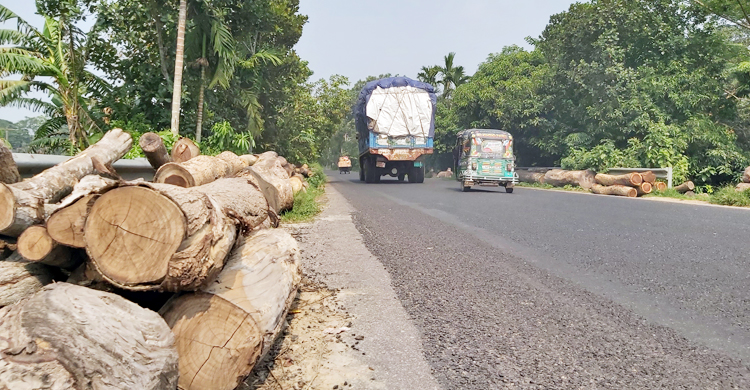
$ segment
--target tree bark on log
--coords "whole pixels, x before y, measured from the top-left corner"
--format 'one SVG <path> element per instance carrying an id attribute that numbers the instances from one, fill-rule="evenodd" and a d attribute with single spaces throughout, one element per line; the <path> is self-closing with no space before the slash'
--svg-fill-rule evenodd
<path id="1" fill-rule="evenodd" d="M 17 250 L 17 240 L 15 237 L 1 236 L 0 234 L 0 260 L 3 260 L 7 258 L 14 252 Z"/>
<path id="2" fill-rule="evenodd" d="M 656 180 L 656 175 L 651 171 L 647 171 L 645 172 L 641 172 L 640 174 L 642 178 L 643 182 L 647 182 L 653 185 Z"/>
<path id="3" fill-rule="evenodd" d="M 598 174 L 597 173 L 595 177 L 596 183 L 604 186 L 621 185 L 625 186 L 636 187 L 640 185 L 644 182 L 643 178 L 640 173 L 635 172 L 620 175 Z"/>
<path id="4" fill-rule="evenodd" d="M 147 132 L 142 135 L 139 140 L 139 144 L 149 162 L 153 168 L 158 170 L 161 166 L 172 161 L 171 157 L 167 151 L 162 139 L 158 134 L 151 132 Z"/>
<path id="5" fill-rule="evenodd" d="M 243 159 L 243 161 L 248 165 L 246 166 L 251 166 L 255 164 L 258 160 L 258 156 L 256 155 L 242 155 L 239 157 Z"/>
<path id="6" fill-rule="evenodd" d="M 746 183 L 750 183 L 750 167 L 747 167 L 743 172 L 742 178 L 742 182 Z"/>
<path id="7" fill-rule="evenodd" d="M 644 196 L 642 195 L 650 194 L 653 190 L 653 186 L 648 182 L 644 182 L 639 185 L 640 186 L 635 187 L 637 191 L 637 195 L 640 196 Z"/>
<path id="8" fill-rule="evenodd" d="M 657 181 L 653 183 L 653 187 L 655 191 L 663 191 L 667 189 L 667 183 Z"/>
<path id="9" fill-rule="evenodd" d="M 143 183 L 123 186 L 101 195 L 91 209 L 84 228 L 86 250 L 96 269 L 109 283 L 127 290 L 165 290 L 173 292 L 198 289 L 219 272 L 235 240 L 238 228 L 242 231 L 249 231 L 267 219 L 269 205 L 260 189 L 250 180 L 243 178 L 224 178 L 202 186 L 186 188 L 156 183 Z"/>
<path id="10" fill-rule="evenodd" d="M 592 192 L 596 194 L 611 195 L 631 197 L 637 197 L 637 190 L 633 187 L 625 186 L 621 185 L 603 186 L 596 183 L 591 189 Z"/>
<path id="11" fill-rule="evenodd" d="M 66 283 L 57 283 L 46 287 L 26 300 L 0 310 L 0 349 L 4 352 L 0 357 L 0 388 L 19 390 L 42 389 L 56 390 L 69 389 L 83 390 L 96 389 L 136 389 L 151 390 L 174 389 L 178 380 L 177 359 L 173 336 L 163 319 L 156 314 L 116 295 Z"/>
<path id="12" fill-rule="evenodd" d="M 237 177 L 250 178 L 256 182 L 266 198 L 271 209 L 278 215 L 281 211 L 292 209 L 294 200 L 294 193 L 291 182 L 287 179 L 280 178 L 277 173 L 275 174 L 271 171 L 266 170 L 265 167 L 257 163 L 241 171 L 236 174 Z"/>
<path id="13" fill-rule="evenodd" d="M 15 253 L 12 256 L 4 261 L 0 261 L 0 307 L 11 305 L 35 293 L 40 290 L 46 285 L 52 282 L 53 278 L 53 270 L 43 264 L 33 263 L 23 260 L 19 254 Z"/>
<path id="14" fill-rule="evenodd" d="M 517 170 L 516 172 L 519 178 L 519 181 L 527 183 L 533 183 L 544 184 L 545 173 L 528 171 L 529 170 Z"/>
<path id="15" fill-rule="evenodd" d="M 590 170 L 570 171 L 558 169 L 554 169 L 546 172 L 544 177 L 545 183 L 558 187 L 562 187 L 566 185 L 571 185 L 578 186 L 585 189 L 590 189 L 595 183 L 595 178 L 596 174 L 594 171 Z"/>
<path id="16" fill-rule="evenodd" d="M 171 154 L 172 161 L 178 163 L 184 162 L 189 160 L 200 155 L 200 150 L 196 144 L 191 140 L 189 138 L 181 137 L 173 146 Z"/>
<path id="17" fill-rule="evenodd" d="M 293 193 L 296 194 L 304 189 L 304 185 L 305 181 L 303 176 L 300 174 L 295 174 L 291 177 L 290 177 L 289 181 L 292 187 Z"/>
<path id="18" fill-rule="evenodd" d="M 176 185 L 182 187 L 191 187 L 198 186 L 209 183 L 223 177 L 227 177 L 233 175 L 246 167 L 245 161 L 233 153 L 226 151 L 215 157 L 211 156 L 198 156 L 182 163 L 171 163 L 165 164 L 155 173 L 154 182 Z"/>
<path id="19" fill-rule="evenodd" d="M 683 194 L 689 191 L 694 191 L 695 187 L 694 183 L 691 181 L 687 181 L 674 188 L 676 191 Z"/>
<path id="20" fill-rule="evenodd" d="M 11 184 L 21 181 L 21 177 L 17 168 L 17 166 L 13 158 L 11 150 L 0 141 L 0 183 Z"/>
<path id="21" fill-rule="evenodd" d="M 70 248 L 58 244 L 48 233 L 46 228 L 41 225 L 35 225 L 25 230 L 18 238 L 18 253 L 25 259 L 31 262 L 36 262 L 61 268 L 68 269 L 72 269 L 78 266 L 81 262 L 81 258 L 73 254 Z"/>
<path id="22" fill-rule="evenodd" d="M 267 353 L 283 327 L 285 316 L 296 294 L 301 277 L 299 267 L 299 248 L 293 237 L 284 230 L 260 230 L 241 240 L 231 254 L 224 269 L 215 281 L 202 292 L 185 294 L 172 298 L 160 311 L 175 334 L 180 370 L 179 388 L 183 390 L 203 389 L 226 390 L 234 389 L 251 371 L 256 363 Z"/>
<path id="23" fill-rule="evenodd" d="M 9 185 L 0 184 L 0 234 L 17 236 L 30 226 L 43 223 L 45 218 L 45 203 L 55 203 L 71 192 L 78 181 L 85 176 L 95 173 L 95 163 L 110 164 L 122 157 L 132 147 L 132 140 L 129 134 L 124 132 L 120 129 L 113 129 L 104 135 L 102 139 L 76 156 L 41 173 L 25 181 Z"/>
<path id="24" fill-rule="evenodd" d="M 744 191 L 750 189 L 750 183 L 738 183 L 735 189 L 737 191 Z"/>

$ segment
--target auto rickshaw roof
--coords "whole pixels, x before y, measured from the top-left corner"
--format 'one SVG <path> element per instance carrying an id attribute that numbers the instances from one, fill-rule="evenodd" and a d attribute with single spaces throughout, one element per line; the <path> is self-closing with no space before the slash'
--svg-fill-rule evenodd
<path id="1" fill-rule="evenodd" d="M 490 134 L 498 136 L 513 137 L 509 132 L 503 130 L 493 129 L 467 129 L 459 132 L 457 134 L 458 137 L 466 137 L 466 136 L 478 133 L 486 134 Z"/>

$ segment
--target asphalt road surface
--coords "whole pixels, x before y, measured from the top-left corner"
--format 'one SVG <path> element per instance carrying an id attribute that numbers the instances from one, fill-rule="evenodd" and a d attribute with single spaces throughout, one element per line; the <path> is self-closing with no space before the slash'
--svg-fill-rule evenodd
<path id="1" fill-rule="evenodd" d="M 457 181 L 428 178 L 424 184 L 400 183 L 386 178 L 379 184 L 360 183 L 356 172 L 347 176 L 331 172 L 332 185 L 355 207 L 354 220 L 367 246 L 389 271 L 397 296 L 421 335 L 422 347 L 434 376 L 445 389 L 493 389 L 497 388 L 584 389 L 750 389 L 750 210 L 519 188 L 509 195 L 501 188 L 483 187 L 467 193 L 460 192 Z"/>

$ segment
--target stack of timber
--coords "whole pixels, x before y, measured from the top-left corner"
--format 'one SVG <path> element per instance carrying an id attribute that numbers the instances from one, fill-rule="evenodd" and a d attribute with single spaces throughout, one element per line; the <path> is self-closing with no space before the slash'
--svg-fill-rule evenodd
<path id="1" fill-rule="evenodd" d="M 735 191 L 744 191 L 750 189 L 750 167 L 748 167 L 743 171 L 742 178 L 742 182 L 737 185 L 735 189 L 737 190 Z"/>
<path id="2" fill-rule="evenodd" d="M 170 154 L 158 134 L 145 134 L 138 142 L 157 172 L 154 181 L 122 181 L 110 167 L 131 149 L 132 138 L 117 128 L 80 154 L 27 180 L 0 184 L 0 388 L 25 389 L 38 388 L 61 389 L 234 389 L 268 351 L 281 330 L 300 281 L 299 249 L 293 236 L 277 227 L 279 213 L 292 208 L 295 195 L 307 187 L 308 167 L 294 165 L 274 152 L 239 156 L 228 151 L 215 156 L 201 156 L 198 147 L 186 137 L 178 141 Z M 140 291 L 151 291 L 161 298 L 136 303 Z"/>

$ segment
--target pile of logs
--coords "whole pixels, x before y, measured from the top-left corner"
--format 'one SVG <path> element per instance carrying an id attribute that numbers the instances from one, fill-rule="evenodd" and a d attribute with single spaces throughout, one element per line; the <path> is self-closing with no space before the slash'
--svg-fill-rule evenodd
<path id="1" fill-rule="evenodd" d="M 204 157 L 189 139 L 183 138 L 168 152 L 158 134 L 146 133 L 139 143 L 156 172 L 153 182 L 121 180 L 111 166 L 133 146 L 131 136 L 116 128 L 80 154 L 23 182 L 9 173 L 7 183 L 0 183 L 0 388 L 25 389 L 234 389 L 270 348 L 281 328 L 300 281 L 299 250 L 294 237 L 277 227 L 280 213 L 292 207 L 295 194 L 307 188 L 306 176 L 313 174 L 307 166 L 296 167 L 274 152 L 239 156 L 229 152 Z M 125 298 L 150 290 L 149 298 L 137 304 Z"/>
<path id="2" fill-rule="evenodd" d="M 744 191 L 750 189 L 750 167 L 747 167 L 744 171 L 742 175 L 742 182 L 738 184 L 737 185 L 735 189 L 737 190 L 735 191 Z"/>
<path id="3" fill-rule="evenodd" d="M 656 180 L 656 176 L 652 171 L 640 172 L 633 172 L 617 175 L 598 173 L 591 170 L 584 170 L 574 171 L 558 169 L 532 169 L 516 171 L 521 182 L 531 183 L 546 184 L 557 187 L 574 186 L 589 190 L 593 193 L 598 194 L 632 197 L 642 196 L 653 192 L 666 190 L 668 184 Z M 689 193 L 694 189 L 694 184 L 689 180 L 674 189 L 681 193 Z"/>

